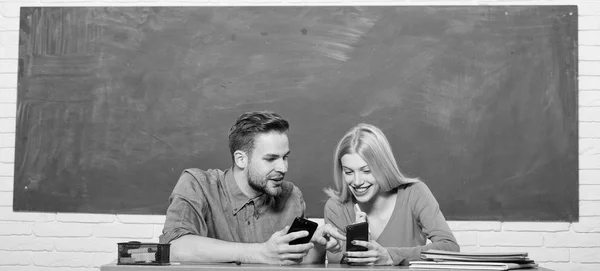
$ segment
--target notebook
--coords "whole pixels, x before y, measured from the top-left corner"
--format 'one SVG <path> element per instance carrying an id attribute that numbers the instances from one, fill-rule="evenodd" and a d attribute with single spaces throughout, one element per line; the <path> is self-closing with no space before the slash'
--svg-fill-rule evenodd
<path id="1" fill-rule="evenodd" d="M 521 264 L 517 263 L 509 263 L 487 262 L 471 262 L 449 261 L 438 262 L 434 261 L 411 261 L 408 267 L 418 268 L 441 269 L 449 269 L 472 270 L 510 270 L 526 268 L 533 268 L 538 266 L 534 263 Z"/>

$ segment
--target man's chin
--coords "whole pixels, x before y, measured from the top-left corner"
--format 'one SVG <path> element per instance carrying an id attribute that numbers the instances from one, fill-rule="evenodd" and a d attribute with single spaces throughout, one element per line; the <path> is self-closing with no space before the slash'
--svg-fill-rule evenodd
<path id="1" fill-rule="evenodd" d="M 270 196 L 277 196 L 281 193 L 282 189 L 281 186 L 276 186 L 278 187 L 271 187 L 267 188 L 265 192 Z"/>

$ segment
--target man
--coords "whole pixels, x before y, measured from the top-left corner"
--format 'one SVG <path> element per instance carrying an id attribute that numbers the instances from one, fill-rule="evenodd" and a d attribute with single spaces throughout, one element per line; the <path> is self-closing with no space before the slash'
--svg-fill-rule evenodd
<path id="1" fill-rule="evenodd" d="M 163 233 L 160 237 L 160 243 L 171 243 L 171 261 L 220 262 L 291 264 L 303 262 L 314 263 L 323 263 L 326 250 L 339 252 L 341 248 L 338 239 L 345 241 L 345 237 L 329 224 L 318 228 L 308 244 L 288 245 L 290 241 L 307 236 L 307 231 L 294 232 L 287 235 L 288 229 L 295 217 L 304 215 L 305 204 L 300 190 L 291 183 L 283 180 L 288 168 L 289 144 L 287 134 L 289 123 L 276 113 L 265 111 L 243 113 L 229 130 L 229 146 L 234 166 L 224 171 L 214 169 L 205 171 L 197 169 L 188 169 L 183 172 L 170 197 Z"/>

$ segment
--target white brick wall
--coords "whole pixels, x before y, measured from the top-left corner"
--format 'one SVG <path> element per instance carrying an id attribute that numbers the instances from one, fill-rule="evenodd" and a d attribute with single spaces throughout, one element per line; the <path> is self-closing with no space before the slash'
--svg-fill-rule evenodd
<path id="1" fill-rule="evenodd" d="M 464 251 L 526 251 L 544 267 L 562 271 L 579 270 L 600 270 L 600 0 L 577 0 L 573 1 L 531 0 L 512 1 L 502 0 L 469 0 L 465 1 L 443 0 L 434 1 L 418 0 L 380 0 L 368 1 L 324 0 L 219 0 L 206 1 L 186 0 L 164 1 L 106 0 L 100 1 L 76 0 L 0 0 L 0 270 L 64 270 L 66 266 L 70 271 L 97 270 L 100 265 L 114 261 L 116 257 L 116 243 L 133 239 L 144 241 L 157 241 L 165 216 L 98 215 L 86 214 L 38 213 L 16 213 L 12 212 L 16 102 L 19 10 L 20 6 L 61 6 L 72 5 L 83 6 L 122 5 L 133 6 L 156 5 L 356 5 L 374 4 L 399 5 L 429 4 L 433 5 L 498 4 L 579 4 L 579 61 L 580 173 L 580 221 L 576 223 L 534 223 L 467 222 L 449 221 Z"/>

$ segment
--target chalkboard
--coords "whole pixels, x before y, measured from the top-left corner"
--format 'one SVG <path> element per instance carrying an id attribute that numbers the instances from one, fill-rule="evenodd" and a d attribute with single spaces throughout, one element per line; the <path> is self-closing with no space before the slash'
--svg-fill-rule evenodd
<path id="1" fill-rule="evenodd" d="M 419 177 L 429 185 L 448 220 L 541 221 L 578 221 L 577 40 L 577 10 L 575 6 L 404 6 L 400 7 L 30 7 L 21 9 L 14 203 L 15 211 L 153 214 L 165 214 L 169 196 L 182 170 L 189 167 L 225 169 L 231 166 L 226 133 L 238 115 L 249 110 L 274 110 L 291 121 L 290 146 L 292 151 L 287 178 L 300 187 L 306 200 L 308 217 L 321 217 L 326 196 L 321 189 L 332 186 L 332 158 L 335 144 L 347 129 L 363 121 L 380 127 L 389 138 L 401 169 L 410 176 Z"/>

